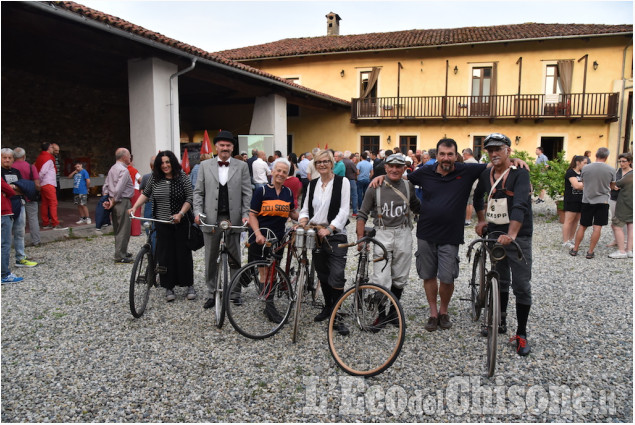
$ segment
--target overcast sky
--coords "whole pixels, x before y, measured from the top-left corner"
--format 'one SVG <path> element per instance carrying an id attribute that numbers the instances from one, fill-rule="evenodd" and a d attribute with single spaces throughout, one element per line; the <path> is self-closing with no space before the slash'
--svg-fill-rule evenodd
<path id="1" fill-rule="evenodd" d="M 544 23 L 633 24 L 633 1 L 515 1 L 511 0 L 501 1 L 425 1 L 352 1 L 159 1 L 79 0 L 80 3 L 131 22 L 151 30 L 211 52 L 259 44 L 289 38 L 326 36 L 326 14 L 332 11 L 340 15 L 340 34 L 344 35 L 417 29 L 447 28 L 511 24 L 531 22 Z"/>

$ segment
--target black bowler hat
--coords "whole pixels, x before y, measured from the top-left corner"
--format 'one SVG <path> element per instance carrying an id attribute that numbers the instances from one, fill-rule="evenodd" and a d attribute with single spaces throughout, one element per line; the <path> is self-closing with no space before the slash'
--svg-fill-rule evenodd
<path id="1" fill-rule="evenodd" d="M 236 140 L 231 132 L 226 130 L 221 130 L 215 138 L 214 136 L 214 144 L 219 141 L 228 141 L 234 144 L 236 144 Z"/>

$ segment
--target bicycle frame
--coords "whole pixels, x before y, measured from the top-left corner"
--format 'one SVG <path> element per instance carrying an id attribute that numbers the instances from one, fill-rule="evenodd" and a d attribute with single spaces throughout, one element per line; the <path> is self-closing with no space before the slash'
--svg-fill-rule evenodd
<path id="1" fill-rule="evenodd" d="M 468 248 L 467 257 L 471 260 L 471 253 L 475 244 L 480 244 L 484 257 L 483 264 L 486 264 L 488 255 L 490 259 L 491 269 L 485 274 L 485 285 L 479 289 L 478 297 L 475 302 L 471 299 L 473 304 L 472 309 L 476 308 L 480 309 L 487 306 L 481 325 L 482 329 L 482 334 L 487 336 L 487 368 L 489 377 L 493 376 L 495 370 L 496 360 L 496 351 L 498 328 L 500 324 L 500 299 L 499 288 L 500 276 L 496 268 L 497 263 L 508 256 L 505 247 L 499 243 L 497 239 L 487 237 L 487 232 L 485 231 L 482 237 L 471 242 Z M 522 251 L 516 241 L 512 240 L 512 243 L 516 248 L 519 260 L 524 258 Z M 474 276 L 472 276 L 471 285 L 474 285 Z M 494 232 L 503 234 L 503 232 Z M 472 287 L 470 291 L 474 291 Z"/>
<path id="2" fill-rule="evenodd" d="M 387 255 L 387 251 L 383 244 L 374 239 L 375 230 L 368 227 L 365 231 L 365 236 L 355 242 L 347 244 L 339 244 L 338 247 L 349 247 L 362 244 L 362 248 L 358 255 L 358 267 L 354 286 L 357 293 L 359 290 L 359 286 L 369 282 L 368 270 L 370 247 L 371 242 L 382 248 L 383 254 L 381 257 L 371 260 L 375 263 L 381 261 L 385 261 L 384 268 L 388 266 Z M 353 298 L 354 311 L 356 315 L 363 310 L 359 305 L 360 300 L 358 295 Z M 361 320 L 359 316 L 357 316 L 356 321 L 360 329 L 367 330 L 366 321 Z"/>

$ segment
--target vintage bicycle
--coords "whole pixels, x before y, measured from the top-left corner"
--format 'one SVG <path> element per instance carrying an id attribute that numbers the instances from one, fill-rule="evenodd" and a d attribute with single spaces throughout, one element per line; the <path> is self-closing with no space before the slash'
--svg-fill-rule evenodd
<path id="1" fill-rule="evenodd" d="M 168 221 L 149 218 L 137 217 L 131 214 L 131 219 L 144 220 L 143 227 L 145 228 L 147 236 L 145 244 L 141 247 L 135 258 L 131 274 L 129 290 L 129 297 L 130 311 L 135 318 L 139 318 L 144 314 L 149 298 L 150 289 L 154 286 L 160 286 L 157 278 L 157 274 L 162 274 L 166 272 L 165 266 L 157 266 L 152 247 L 152 235 L 155 231 L 154 227 L 151 223 L 155 222 L 167 224 L 173 224 L 173 221 Z"/>
<path id="2" fill-rule="evenodd" d="M 499 281 L 500 277 L 496 269 L 496 263 L 505 259 L 507 254 L 503 245 L 499 244 L 496 239 L 490 236 L 497 234 L 506 234 L 502 232 L 493 232 L 488 235 L 485 227 L 482 237 L 472 241 L 468 247 L 467 256 L 469 262 L 471 258 L 471 254 L 475 245 L 479 244 L 475 251 L 471 278 L 469 284 L 470 288 L 470 308 L 471 318 L 475 323 L 479 320 L 482 310 L 486 310 L 481 325 L 481 334 L 487 337 L 486 368 L 488 377 L 493 376 L 495 372 L 497 351 L 497 338 L 501 321 L 501 314 Z M 522 251 L 516 242 L 512 241 L 518 253 L 519 260 L 524 258 Z M 488 256 L 490 260 L 490 270 L 487 270 L 487 260 Z"/>
<path id="3" fill-rule="evenodd" d="M 361 244 L 362 248 L 358 254 L 358 265 L 354 285 L 346 291 L 336 303 L 330 317 L 328 328 L 328 342 L 330 351 L 338 366 L 350 375 L 370 377 L 382 373 L 392 365 L 401 351 L 405 337 L 405 320 L 402 308 L 396 296 L 389 290 L 379 285 L 369 282 L 368 269 L 371 262 L 386 261 L 387 256 L 385 247 L 374 238 L 375 229 L 366 228 L 364 236 L 355 242 L 347 244 L 340 244 L 339 247 L 351 247 Z M 379 246 L 384 254 L 375 260 L 370 253 L 371 245 Z M 342 324 L 346 331 L 342 332 Z"/>
<path id="4" fill-rule="evenodd" d="M 229 293 L 242 292 L 242 303 L 237 305 L 226 302 L 226 308 L 229 321 L 240 334 L 253 339 L 263 339 L 275 334 L 288 322 L 291 311 L 295 306 L 295 315 L 293 320 L 292 341 L 296 342 L 298 333 L 300 309 L 304 299 L 309 297 L 315 304 L 317 288 L 317 280 L 310 278 L 312 265 L 307 254 L 314 242 L 315 230 L 311 230 L 313 236 L 306 237 L 306 233 L 311 233 L 301 228 L 288 230 L 282 240 L 278 241 L 269 229 L 261 228 L 261 232 L 265 235 L 267 250 L 262 252 L 266 254 L 266 259 L 250 262 L 239 270 L 231 281 Z M 308 239 L 309 248 L 305 245 Z"/>
<path id="5" fill-rule="evenodd" d="M 220 329 L 224 323 L 226 305 L 223 298 L 228 294 L 230 271 L 229 261 L 231 260 L 233 264 L 240 264 L 240 258 L 235 258 L 231 253 L 227 247 L 227 240 L 232 233 L 239 233 L 247 230 L 246 225 L 234 226 L 227 220 L 223 220 L 218 224 L 209 224 L 204 221 L 208 218 L 203 214 L 199 214 L 200 227 L 207 227 L 211 228 L 215 231 L 220 230 L 222 233 L 219 243 L 219 252 L 216 261 L 217 265 L 216 270 L 215 289 L 214 293 L 215 301 L 215 319 L 216 327 Z M 240 293 L 236 293 L 229 299 L 234 303 L 241 303 Z"/>

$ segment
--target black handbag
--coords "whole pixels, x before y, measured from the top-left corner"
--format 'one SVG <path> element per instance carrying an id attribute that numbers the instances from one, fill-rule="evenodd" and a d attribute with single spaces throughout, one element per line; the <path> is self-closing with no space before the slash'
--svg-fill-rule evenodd
<path id="1" fill-rule="evenodd" d="M 190 219 L 189 215 L 186 215 L 189 223 L 188 228 L 188 235 L 187 239 L 186 244 L 190 250 L 195 251 L 203 247 L 204 245 L 204 240 L 203 233 L 199 227 L 194 221 Z"/>

